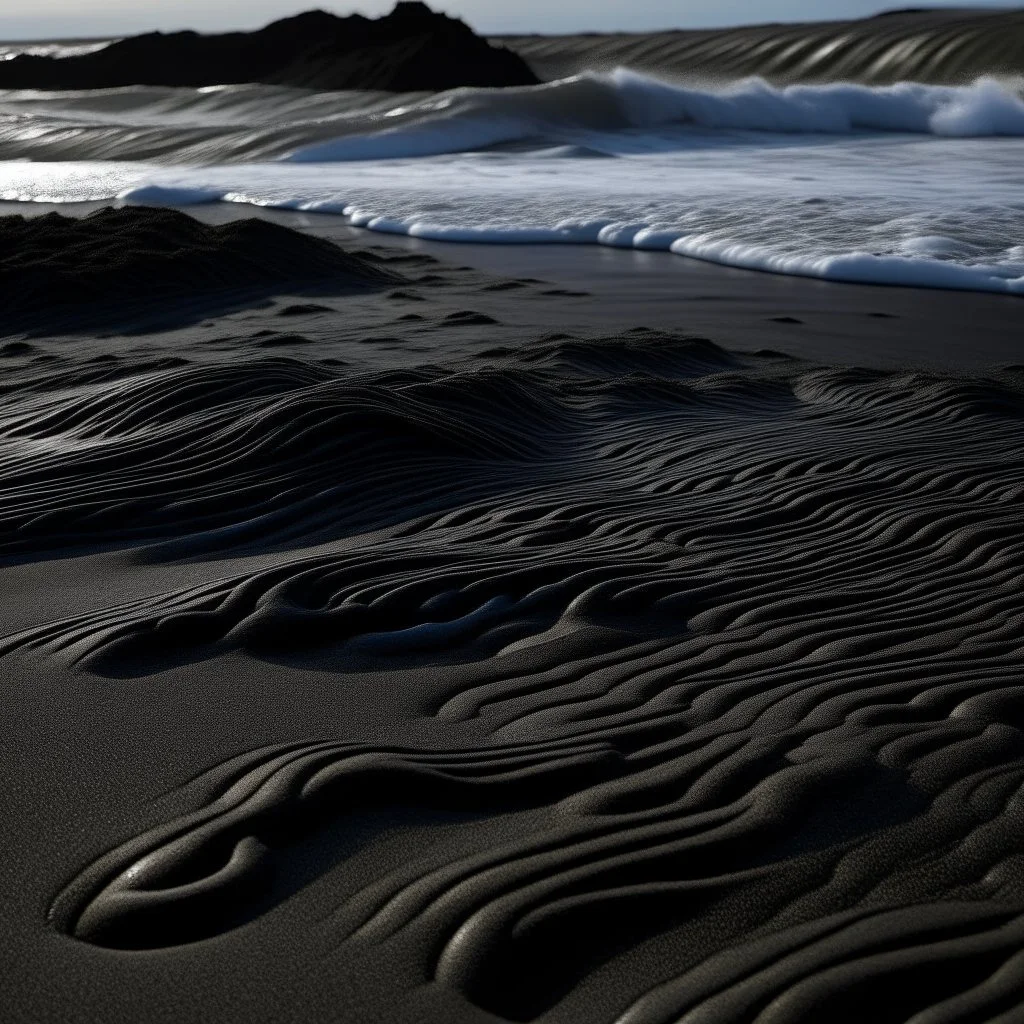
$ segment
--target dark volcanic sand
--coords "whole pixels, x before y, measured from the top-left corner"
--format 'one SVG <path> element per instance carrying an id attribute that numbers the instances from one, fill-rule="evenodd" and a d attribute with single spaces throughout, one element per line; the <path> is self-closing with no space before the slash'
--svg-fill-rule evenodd
<path id="1" fill-rule="evenodd" d="M 330 287 L 336 291 L 378 289 L 402 280 L 371 259 L 347 253 L 328 241 L 299 233 L 265 219 L 237 219 L 211 226 L 175 210 L 137 207 L 104 207 L 79 219 L 54 212 L 39 217 L 0 216 L 0 312 L 4 334 L 27 325 L 35 331 L 77 330 L 103 323 L 124 324 L 130 319 L 175 315 L 174 300 L 205 301 L 204 309 L 238 301 L 239 296 L 266 296 L 286 287 Z"/>
<path id="2" fill-rule="evenodd" d="M 138 336 L 8 338 L 0 400 L 0 512 L 5 856 L 0 859 L 0 1004 L 3 1021 L 231 1021 L 609 1024 L 832 1024 L 1020 1021 L 1024 1015 L 1024 721 L 1021 696 L 1024 458 L 1024 372 L 1019 367 L 946 373 L 734 352 L 694 329 L 680 300 L 673 330 L 621 325 L 568 283 L 512 269 L 496 278 L 391 245 L 373 251 L 405 280 L 389 292 L 299 299 L 290 294 L 188 327 Z M 932 301 L 932 293 L 825 286 L 838 306 L 878 295 L 846 334 L 866 337 Z M 757 320 L 782 337 L 817 332 L 811 313 L 794 303 Z M 724 296 L 738 279 L 708 270 Z"/>

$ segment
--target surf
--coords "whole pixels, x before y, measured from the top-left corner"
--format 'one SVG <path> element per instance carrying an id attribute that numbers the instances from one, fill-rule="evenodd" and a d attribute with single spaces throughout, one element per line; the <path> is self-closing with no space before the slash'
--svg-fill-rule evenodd
<path id="1" fill-rule="evenodd" d="M 717 89 L 693 89 L 620 68 L 607 75 L 589 73 L 546 85 L 507 90 L 463 90 L 394 109 L 385 114 L 380 129 L 370 134 L 351 135 L 297 149 L 286 158 L 306 162 L 409 158 L 483 148 L 512 143 L 570 143 L 587 133 L 661 132 L 669 128 L 795 134 L 849 135 L 866 132 L 898 132 L 946 137 L 1024 136 L 1024 99 L 1007 84 L 987 77 L 967 86 L 932 86 L 909 82 L 888 86 L 844 84 L 773 86 L 758 77 Z"/>
<path id="2" fill-rule="evenodd" d="M 887 86 L 844 84 L 774 86 L 757 77 L 717 87 L 691 87 L 621 68 L 607 73 L 589 72 L 541 85 L 498 90 L 467 88 L 436 94 L 335 93 L 256 85 L 194 89 L 143 87 L 64 93 L 0 92 L 0 145 L 9 160 L 155 159 L 207 165 L 278 159 L 305 162 L 406 159 L 483 149 L 510 148 L 527 152 L 570 145 L 609 155 L 716 143 L 738 132 L 838 137 L 869 133 L 904 133 L 942 138 L 1024 136 L 1024 100 L 1019 82 L 986 77 L 964 86 L 944 86 L 905 82 Z"/>
<path id="3" fill-rule="evenodd" d="M 0 142 L 11 159 L 0 168 L 0 199 L 9 202 L 76 202 L 118 199 L 125 203 L 183 206 L 224 202 L 339 216 L 370 231 L 445 242 L 594 245 L 662 251 L 739 268 L 849 282 L 909 285 L 1020 294 L 1024 291 L 1024 209 L 1019 190 L 1024 104 L 1019 84 L 987 77 L 965 85 L 772 85 L 760 78 L 700 88 L 620 68 L 608 73 L 589 72 L 542 85 L 499 90 L 459 89 L 437 94 L 321 93 L 258 85 L 189 89 L 140 87 L 73 93 L 0 94 Z"/>

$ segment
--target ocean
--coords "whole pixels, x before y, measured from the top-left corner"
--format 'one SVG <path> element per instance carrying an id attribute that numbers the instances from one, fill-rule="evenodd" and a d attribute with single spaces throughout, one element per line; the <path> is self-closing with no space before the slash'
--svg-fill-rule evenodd
<path id="1" fill-rule="evenodd" d="M 442 94 L 320 93 L 258 84 L 186 89 L 140 87 L 86 92 L 7 92 L 0 95 L 0 198 L 8 202 L 63 203 L 104 200 L 182 206 L 226 202 L 324 213 L 378 232 L 452 241 L 602 245 L 666 251 L 730 266 L 843 281 L 1024 294 L 1024 82 L 992 76 L 961 85 L 770 85 L 757 77 L 703 88 L 616 67 L 513 90 L 461 89 Z M 57 44 L 34 44 L 35 52 L 53 52 Z M 18 50 L 0 46 L 0 58 Z"/>

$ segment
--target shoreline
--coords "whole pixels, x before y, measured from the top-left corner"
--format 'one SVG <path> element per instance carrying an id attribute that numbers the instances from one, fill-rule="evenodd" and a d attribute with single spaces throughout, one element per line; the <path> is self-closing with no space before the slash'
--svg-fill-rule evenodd
<path id="1" fill-rule="evenodd" d="M 593 329 L 642 326 L 688 331 L 740 352 L 773 349 L 800 359 L 887 369 L 906 367 L 945 371 L 979 372 L 1024 362 L 1024 347 L 1017 324 L 1024 311 L 1019 296 L 891 285 L 862 285 L 733 268 L 676 254 L 578 245 L 500 245 L 430 241 L 354 228 L 338 216 L 269 209 L 240 204 L 214 204 L 174 208 L 207 224 L 221 224 L 240 219 L 262 218 L 344 245 L 426 254 L 450 265 L 464 265 L 501 277 L 536 277 L 568 291 L 588 291 L 588 296 L 565 296 L 555 309 L 548 303 L 536 317 L 514 296 L 480 295 L 483 312 L 518 316 L 524 328 L 543 332 L 545 326 Z M 53 212 L 79 217 L 112 204 L 104 202 L 73 204 L 0 203 L 0 215 L 38 216 Z"/>

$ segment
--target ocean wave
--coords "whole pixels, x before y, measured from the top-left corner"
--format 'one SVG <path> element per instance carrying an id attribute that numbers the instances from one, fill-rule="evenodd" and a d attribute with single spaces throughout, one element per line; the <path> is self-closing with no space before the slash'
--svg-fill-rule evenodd
<path id="1" fill-rule="evenodd" d="M 565 147 L 600 155 L 685 149 L 724 144 L 739 133 L 756 132 L 779 136 L 845 136 L 869 133 L 902 133 L 938 137 L 1024 137 L 1024 99 L 1015 83 L 986 77 L 964 86 L 932 86 L 909 82 L 888 86 L 845 84 L 774 86 L 757 77 L 713 88 L 687 87 L 621 68 L 609 73 L 591 72 L 542 85 L 510 89 L 460 89 L 440 94 L 316 93 L 279 87 L 252 85 L 207 89 L 135 88 L 66 93 L 0 92 L 0 146 L 7 159 L 66 160 L 105 159 L 157 159 L 205 165 L 280 158 L 308 162 L 406 159 L 491 148 L 538 152 Z"/>
<path id="2" fill-rule="evenodd" d="M 729 80 L 757 74 L 776 83 L 842 81 L 883 84 L 909 80 L 941 84 L 962 84 L 984 74 L 1024 74 L 1024 14 L 1020 11 L 949 9 L 908 9 L 861 20 L 787 24 L 776 23 L 704 30 L 509 37 L 495 39 L 522 56 L 542 79 L 560 78 L 587 69 L 624 65 L 657 74 L 696 80 Z"/>
<path id="3" fill-rule="evenodd" d="M 0 61 L 12 60 L 21 55 L 60 58 L 78 56 L 100 51 L 108 46 L 113 40 L 92 39 L 76 41 L 29 41 L 0 43 Z"/>
<path id="4" fill-rule="evenodd" d="M 545 85 L 508 90 L 462 90 L 392 110 L 386 116 L 397 123 L 369 134 L 351 135 L 297 149 L 289 159 L 309 162 L 411 158 L 538 140 L 572 143 L 583 133 L 631 132 L 689 126 L 701 129 L 796 134 L 850 134 L 860 132 L 900 132 L 948 137 L 1024 136 L 1024 100 L 1006 84 L 987 77 L 963 88 L 905 83 L 879 87 L 848 84 L 773 86 L 758 78 L 717 89 L 697 89 L 676 85 L 621 68 L 605 76 L 591 73 Z"/>
<path id="5" fill-rule="evenodd" d="M 309 94 L 305 111 L 293 90 L 244 86 L 210 91 L 150 90 L 3 99 L 7 113 L 40 109 L 55 125 L 34 135 L 17 116 L 0 125 L 0 135 L 20 132 L 36 159 L 4 164 L 0 198 L 9 201 L 108 200 L 178 206 L 223 202 L 338 215 L 368 230 L 439 241 L 502 244 L 593 244 L 665 251 L 741 268 L 843 281 L 955 288 L 1013 294 L 1024 292 L 1024 210 L 1018 182 L 1024 132 L 1024 100 L 1011 86 L 987 78 L 965 87 L 821 85 L 778 88 L 753 80 L 718 89 L 692 89 L 621 70 L 607 75 L 589 74 L 544 86 L 501 91 L 475 90 L 400 97 Z M 124 159 L 134 146 L 174 151 L 174 163 L 163 166 Z M 81 155 L 93 150 L 120 158 L 86 162 Z M 46 158 L 67 151 L 76 157 L 60 163 Z"/>
<path id="6" fill-rule="evenodd" d="M 386 112 L 399 103 L 416 103 L 425 94 L 341 93 L 312 93 L 306 90 L 264 85 L 240 85 L 198 88 L 136 87 L 58 92 L 29 90 L 0 91 L 0 147 L 6 159 L 67 160 L 103 159 L 108 160 L 157 159 L 206 164 L 278 157 L 295 147 L 347 133 L 372 130 Z"/>

